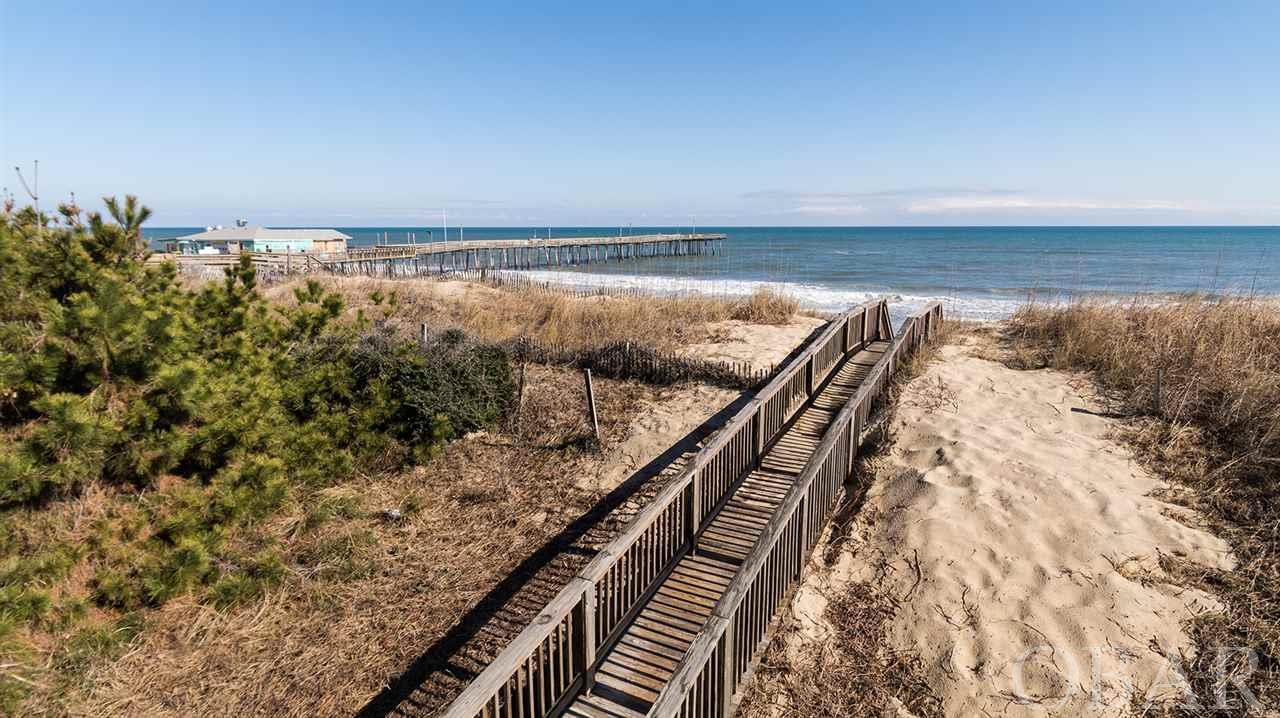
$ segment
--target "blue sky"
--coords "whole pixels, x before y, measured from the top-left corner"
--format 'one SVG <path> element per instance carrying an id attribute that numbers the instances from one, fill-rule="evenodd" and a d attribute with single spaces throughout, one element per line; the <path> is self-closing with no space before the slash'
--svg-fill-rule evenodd
<path id="1" fill-rule="evenodd" d="M 264 225 L 435 225 L 445 207 L 452 223 L 476 226 L 670 224 L 809 225 L 1084 224 L 1279 224 L 1280 213 L 1280 3 L 849 3 L 656 3 L 345 3 L 75 4 L 5 0 L 0 11 L 0 151 L 6 187 L 22 196 L 11 167 L 40 159 L 43 202 L 134 192 L 157 211 L 152 225 L 206 225 L 245 217 Z"/>

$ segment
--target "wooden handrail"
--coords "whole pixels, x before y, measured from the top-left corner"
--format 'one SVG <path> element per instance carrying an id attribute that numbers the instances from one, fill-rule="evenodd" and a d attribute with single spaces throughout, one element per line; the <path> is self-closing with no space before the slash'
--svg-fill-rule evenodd
<path id="1" fill-rule="evenodd" d="M 699 234 L 661 234 L 596 237 L 572 237 L 548 239 L 543 238 L 482 240 L 435 241 L 409 244 L 405 243 L 374 245 L 375 249 L 415 250 L 419 254 L 428 254 L 443 251 L 458 251 L 476 249 L 530 247 L 534 248 L 582 245 L 614 245 L 671 241 L 702 240 L 722 240 L 728 237 L 724 234 L 697 233 Z M 357 251 L 365 248 L 357 248 L 351 251 Z"/>
<path id="2" fill-rule="evenodd" d="M 898 355 L 909 349 L 914 349 L 935 330 L 942 317 L 942 304 L 936 301 L 906 320 L 890 347 L 872 367 L 856 392 L 843 407 L 827 431 L 796 482 L 792 485 L 715 607 L 711 617 L 696 637 L 672 678 L 663 688 L 649 712 L 650 716 L 674 716 L 682 711 L 688 693 L 706 679 L 705 670 L 719 670 L 724 674 L 711 677 L 719 687 L 710 712 L 695 710 L 694 714 L 720 717 L 730 715 L 735 696 L 746 682 L 739 680 L 750 671 L 750 666 L 740 674 L 738 670 L 737 650 L 724 650 L 742 638 L 732 635 L 740 611 L 758 576 L 771 559 L 777 559 L 776 548 L 781 538 L 793 529 L 793 521 L 804 518 L 803 506 L 817 477 L 842 441 L 857 440 L 852 434 L 859 427 L 857 422 L 876 396 L 885 389 L 897 363 Z M 818 536 L 814 535 L 797 542 L 802 555 L 795 557 L 800 567 Z M 761 646 L 752 646 L 747 656 L 752 656 Z M 790 583 L 797 583 L 800 575 L 797 570 Z M 824 518 L 829 507 L 819 507 Z M 769 623 L 777 619 L 771 612 Z"/>
<path id="3" fill-rule="evenodd" d="M 839 337 L 842 355 L 851 350 L 849 338 L 855 316 L 859 324 L 861 341 L 857 348 L 880 337 L 889 325 L 886 301 L 875 300 L 851 309 L 832 322 L 714 434 L 678 476 L 661 489 L 655 497 L 633 517 L 621 533 L 606 545 L 502 652 L 482 672 L 447 709 L 444 715 L 457 718 L 473 716 L 501 703 L 498 696 L 504 691 L 509 702 L 513 683 L 518 688 L 530 680 L 532 653 L 543 651 L 570 651 L 580 658 L 576 673 L 553 689 L 561 692 L 551 700 L 518 691 L 515 699 L 534 708 L 528 711 L 507 710 L 504 715 L 545 715 L 551 713 L 578 689 L 589 685 L 596 660 L 648 594 L 670 570 L 701 527 L 701 515 L 691 514 L 687 503 L 682 508 L 685 540 L 667 556 L 645 557 L 663 563 L 663 569 L 650 572 L 644 587 L 628 587 L 634 596 L 603 632 L 599 620 L 600 588 L 612 571 L 659 523 L 676 502 L 700 499 L 697 483 L 704 471 L 746 426 L 762 427 L 762 408 L 801 372 L 813 372 L 813 359 Z M 580 647 L 550 646 L 548 642 L 565 627 L 577 627 Z M 754 443 L 749 463 L 753 466 L 775 435 Z M 809 394 L 839 361 L 833 361 L 806 387 Z M 874 331 L 866 331 L 874 312 Z M 580 609 L 581 619 L 574 621 L 574 613 Z"/>

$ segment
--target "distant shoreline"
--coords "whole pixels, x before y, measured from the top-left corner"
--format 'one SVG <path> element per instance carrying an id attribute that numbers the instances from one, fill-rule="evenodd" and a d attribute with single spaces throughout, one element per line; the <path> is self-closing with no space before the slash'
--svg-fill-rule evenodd
<path id="1" fill-rule="evenodd" d="M 937 298 L 947 301 L 952 315 L 991 319 L 1007 316 L 1027 300 L 1064 301 L 1076 298 L 1162 298 L 1198 294 L 1230 296 L 1280 296 L 1280 227 L 1256 226 L 933 227 L 759 228 L 700 226 L 698 230 L 728 235 L 716 256 L 640 258 L 531 272 L 529 278 L 586 288 L 617 287 L 667 294 L 695 291 L 707 294 L 741 296 L 765 285 L 792 295 L 811 308 L 829 312 L 879 296 L 900 297 L 903 304 L 922 305 Z M 449 228 L 451 242 L 461 233 L 468 241 L 552 236 L 556 239 L 650 233 L 657 228 L 557 227 Z M 411 231 L 418 242 L 441 240 L 441 228 L 343 227 L 353 247 L 380 241 L 402 243 Z M 163 230 L 150 230 L 147 237 L 158 237 Z"/>

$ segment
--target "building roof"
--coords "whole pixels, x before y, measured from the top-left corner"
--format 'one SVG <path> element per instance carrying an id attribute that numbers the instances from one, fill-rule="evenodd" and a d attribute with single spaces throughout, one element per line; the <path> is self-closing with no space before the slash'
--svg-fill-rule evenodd
<path id="1" fill-rule="evenodd" d="M 176 238 L 182 240 L 205 242 L 215 241 L 300 240 L 320 241 L 331 240 L 348 240 L 352 238 L 334 229 L 272 229 L 261 227 L 233 227 L 205 231 Z"/>

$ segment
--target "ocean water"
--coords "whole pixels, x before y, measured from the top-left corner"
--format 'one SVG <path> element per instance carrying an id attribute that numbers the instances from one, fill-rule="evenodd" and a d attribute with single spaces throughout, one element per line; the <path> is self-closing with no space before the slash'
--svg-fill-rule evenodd
<path id="1" fill-rule="evenodd" d="M 634 287 L 663 292 L 700 292 L 734 295 L 747 294 L 762 286 L 775 286 L 817 309 L 831 311 L 887 294 L 903 311 L 942 298 L 951 314 L 975 318 L 1000 318 L 1028 299 L 1055 303 L 1077 297 L 1156 296 L 1185 293 L 1280 295 L 1280 227 L 994 227 L 894 228 L 699 227 L 697 231 L 725 233 L 722 255 L 702 257 L 646 258 L 530 272 L 534 278 L 582 286 Z M 617 236 L 619 228 L 465 228 L 465 239 L 596 236 Z M 406 241 L 411 232 L 418 242 L 442 239 L 441 228 L 338 228 L 353 237 L 353 245 Z M 172 228 L 146 230 L 154 241 L 199 230 Z M 624 228 L 621 233 L 688 232 L 689 228 Z M 460 230 L 451 227 L 448 239 L 457 241 Z"/>

